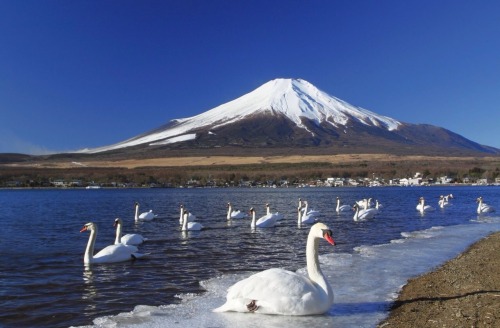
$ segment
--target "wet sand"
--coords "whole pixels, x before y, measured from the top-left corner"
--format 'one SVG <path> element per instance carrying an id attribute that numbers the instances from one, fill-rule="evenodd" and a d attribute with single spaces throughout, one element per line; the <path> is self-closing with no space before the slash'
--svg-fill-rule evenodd
<path id="1" fill-rule="evenodd" d="M 500 327 L 500 232 L 495 232 L 474 244 L 462 254 L 446 263 L 434 271 L 408 281 L 401 291 L 397 300 L 394 304 L 388 318 L 379 324 L 378 328 L 400 327 Z"/>

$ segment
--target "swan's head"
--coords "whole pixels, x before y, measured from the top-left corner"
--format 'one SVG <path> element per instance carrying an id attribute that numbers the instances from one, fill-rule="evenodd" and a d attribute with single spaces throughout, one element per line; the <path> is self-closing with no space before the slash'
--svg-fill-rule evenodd
<path id="1" fill-rule="evenodd" d="M 97 227 L 93 222 L 88 222 L 90 223 L 85 224 L 81 230 L 80 231 L 80 232 L 96 230 L 96 226 Z"/>
<path id="2" fill-rule="evenodd" d="M 483 200 L 482 196 L 481 196 L 477 198 L 476 201 L 477 202 L 482 202 Z"/>
<path id="3" fill-rule="evenodd" d="M 139 203 L 137 202 L 135 202 L 135 207 L 138 207 L 139 205 Z"/>
<path id="4" fill-rule="evenodd" d="M 315 235 L 316 237 L 325 239 L 328 242 L 332 245 L 335 245 L 335 242 L 332 236 L 332 231 L 327 225 L 320 222 L 318 222 L 311 227 L 310 233 Z"/>
<path id="5" fill-rule="evenodd" d="M 252 206 L 249 210 L 249 213 L 252 214 L 256 211 L 255 210 Z"/>
<path id="6" fill-rule="evenodd" d="M 114 225 L 112 226 L 116 227 L 118 225 L 122 225 L 122 220 L 120 218 L 116 218 L 114 222 Z"/>

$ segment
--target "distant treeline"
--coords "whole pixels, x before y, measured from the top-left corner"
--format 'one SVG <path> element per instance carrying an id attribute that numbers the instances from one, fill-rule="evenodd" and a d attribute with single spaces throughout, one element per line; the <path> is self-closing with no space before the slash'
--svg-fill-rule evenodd
<path id="1" fill-rule="evenodd" d="M 483 161 L 479 158 L 474 160 L 432 160 L 385 162 L 366 161 L 340 164 L 321 162 L 316 163 L 231 165 L 217 166 L 152 167 L 144 167 L 132 169 L 120 168 L 90 168 L 86 167 L 61 169 L 47 168 L 0 167 L 0 187 L 52 187 L 58 184 L 68 186 L 80 187 L 94 184 L 104 186 L 151 186 L 168 187 L 191 186 L 237 186 L 242 184 L 268 184 L 273 182 L 277 184 L 284 181 L 290 184 L 308 183 L 329 178 L 374 179 L 381 181 L 413 177 L 417 171 L 426 179 L 436 180 L 444 176 L 451 178 L 453 182 L 474 182 L 480 179 L 486 179 L 490 182 L 494 182 L 496 177 L 500 177 L 500 161 Z"/>

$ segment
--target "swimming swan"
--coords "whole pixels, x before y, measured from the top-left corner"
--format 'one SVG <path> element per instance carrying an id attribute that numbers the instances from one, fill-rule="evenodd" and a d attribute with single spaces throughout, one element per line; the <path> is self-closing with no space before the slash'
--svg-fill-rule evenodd
<path id="1" fill-rule="evenodd" d="M 270 228 L 275 226 L 278 220 L 278 216 L 273 214 L 267 214 L 257 220 L 256 219 L 256 214 L 254 209 L 253 206 L 250 210 L 250 214 L 252 215 L 251 227 L 252 229 L 259 228 Z"/>
<path id="2" fill-rule="evenodd" d="M 136 246 L 120 244 L 112 245 L 106 247 L 94 255 L 94 248 L 97 232 L 97 226 L 94 222 L 89 222 L 83 226 L 83 227 L 79 232 L 90 231 L 89 241 L 88 241 L 84 256 L 84 264 L 99 263 L 109 263 L 122 262 L 126 261 L 131 260 L 145 256 L 145 254 L 138 253 L 138 250 Z"/>
<path id="3" fill-rule="evenodd" d="M 188 210 L 184 210 L 184 215 L 183 213 L 184 219 L 183 217 L 182 231 L 198 231 L 203 229 L 204 227 L 201 223 L 195 222 L 188 222 L 189 212 Z"/>
<path id="4" fill-rule="evenodd" d="M 137 245 L 142 244 L 145 240 L 146 242 L 147 238 L 144 238 L 142 235 L 138 234 L 127 234 L 122 236 L 122 231 L 123 223 L 121 219 L 120 218 L 116 218 L 114 222 L 114 227 L 116 227 L 116 233 L 115 244 L 133 245 Z"/>
<path id="5" fill-rule="evenodd" d="M 491 206 L 485 203 L 483 203 L 483 199 L 481 195 L 479 198 L 477 198 L 476 202 L 478 202 L 477 212 L 478 214 L 485 213 L 495 212 L 495 209 Z"/>
<path id="6" fill-rule="evenodd" d="M 149 221 L 155 218 L 157 215 L 154 214 L 152 210 L 147 211 L 149 212 L 144 212 L 139 215 L 139 204 L 137 201 L 135 204 L 135 221 Z"/>

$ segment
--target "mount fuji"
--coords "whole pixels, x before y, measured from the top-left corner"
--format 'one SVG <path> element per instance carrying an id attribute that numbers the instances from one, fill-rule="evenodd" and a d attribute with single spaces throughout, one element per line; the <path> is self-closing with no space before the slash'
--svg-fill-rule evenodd
<path id="1" fill-rule="evenodd" d="M 160 127 L 146 133 L 112 145 L 78 151 L 87 154 L 156 151 L 217 149 L 219 154 L 223 150 L 239 148 L 251 152 L 257 149 L 285 153 L 376 153 L 415 154 L 488 153 L 499 154 L 500 150 L 495 148 L 481 145 L 443 128 L 430 125 L 405 123 L 350 104 L 320 90 L 310 83 L 301 79 L 275 79 L 238 98 L 193 117 L 175 119 Z"/>

